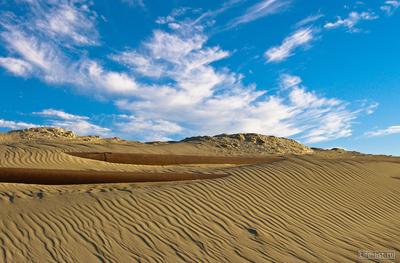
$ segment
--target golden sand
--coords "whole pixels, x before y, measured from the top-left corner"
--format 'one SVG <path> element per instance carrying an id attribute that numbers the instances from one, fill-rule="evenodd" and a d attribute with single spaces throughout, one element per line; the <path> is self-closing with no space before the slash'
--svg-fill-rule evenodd
<path id="1" fill-rule="evenodd" d="M 37 185 L 10 183 L 0 183 L 0 262 L 351 262 L 360 261 L 359 251 L 394 251 L 400 260 L 400 159 L 331 151 L 300 155 L 285 154 L 281 160 L 270 163 L 242 164 L 223 163 L 217 164 L 196 163 L 192 164 L 152 165 L 112 163 L 69 155 L 67 152 L 102 152 L 224 156 L 222 149 L 189 142 L 175 143 L 145 144 L 106 140 L 85 141 L 81 139 L 39 138 L 22 139 L 9 135 L 0 135 L 0 167 L 32 169 L 53 169 L 83 171 L 204 174 L 229 174 L 220 178 L 175 182 L 66 185 Z M 225 156 L 232 156 L 231 149 Z"/>

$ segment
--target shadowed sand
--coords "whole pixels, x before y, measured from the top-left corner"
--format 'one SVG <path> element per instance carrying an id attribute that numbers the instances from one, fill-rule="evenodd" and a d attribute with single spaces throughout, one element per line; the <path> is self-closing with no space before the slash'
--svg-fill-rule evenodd
<path id="1" fill-rule="evenodd" d="M 209 174 L 173 173 L 157 173 L 135 172 L 112 172 L 90 171 L 65 170 L 55 169 L 38 169 L 16 168 L 0 168 L 0 182 L 32 184 L 53 185 L 87 184 L 113 183 L 142 182 L 157 182 L 208 179 L 213 179 L 227 176 L 227 174 Z"/>
<path id="2" fill-rule="evenodd" d="M 68 152 L 143 154 L 230 157 L 245 153 L 247 157 L 269 157 L 263 151 L 269 147 L 290 152 L 292 147 L 284 141 L 273 139 L 271 144 L 264 144 L 255 136 L 235 136 L 231 145 L 231 137 L 204 139 L 199 142 L 160 143 L 152 145 L 121 141 L 53 138 L 37 138 L 30 135 L 21 139 L 14 134 L 0 137 L 0 167 L 9 168 L 69 170 L 79 175 L 96 173 L 113 174 L 173 174 L 212 175 L 220 178 L 180 182 L 67 185 L 39 185 L 0 183 L 0 262 L 227 262 L 360 262 L 359 251 L 395 251 L 396 260 L 382 262 L 398 262 L 400 253 L 400 158 L 364 155 L 338 150 L 329 151 L 311 150 L 294 144 L 299 155 L 285 154 L 282 161 L 241 165 L 192 163 L 181 165 L 169 157 L 160 165 L 114 163 L 72 156 Z"/>
<path id="3" fill-rule="evenodd" d="M 172 172 L 137 172 L 99 171 L 55 169 L 10 168 L 6 168 L 0 167 L 0 182 L 51 185 L 86 184 L 141 182 L 158 182 L 209 179 L 213 179 L 227 176 L 227 174 L 182 173 Z M 270 163 L 284 159 L 281 157 L 227 157 L 215 156 L 213 157 L 207 156 L 173 155 L 108 153 L 67 153 L 74 156 L 113 163 L 153 165 L 168 165 L 191 164 L 237 164 L 235 165 Z"/>
<path id="4" fill-rule="evenodd" d="M 84 152 L 69 152 L 69 154 L 73 156 L 113 163 L 131 164 L 154 165 L 168 165 L 191 164 L 235 164 L 239 165 L 244 164 L 252 164 L 271 163 L 283 159 L 283 157 L 275 156 L 256 157 L 230 156 L 205 156 L 183 155 L 148 154 L 122 153 L 116 153 L 106 152 L 102 153 Z"/>

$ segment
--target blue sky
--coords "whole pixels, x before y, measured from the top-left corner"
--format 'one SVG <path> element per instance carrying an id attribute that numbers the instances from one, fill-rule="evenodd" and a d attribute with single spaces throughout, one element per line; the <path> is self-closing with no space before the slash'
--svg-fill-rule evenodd
<path id="1" fill-rule="evenodd" d="M 315 147 L 339 147 L 371 153 L 400 154 L 400 117 L 398 111 L 400 84 L 400 1 L 316 1 L 282 0 L 178 1 L 123 0 L 117 1 L 56 0 L 38 1 L 23 0 L 13 1 L 2 0 L 0 4 L 0 84 L 1 88 L 0 131 L 38 126 L 57 126 L 72 130 L 81 135 L 93 134 L 139 140 L 166 140 L 198 135 L 213 135 L 223 133 L 252 132 L 289 137 Z"/>

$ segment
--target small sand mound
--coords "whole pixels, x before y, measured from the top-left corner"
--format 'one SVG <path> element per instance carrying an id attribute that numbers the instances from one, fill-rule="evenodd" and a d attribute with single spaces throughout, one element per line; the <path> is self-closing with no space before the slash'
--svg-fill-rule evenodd
<path id="1" fill-rule="evenodd" d="M 253 133 L 241 133 L 229 135 L 224 134 L 213 136 L 206 136 L 192 137 L 184 139 L 183 142 L 195 143 L 207 147 L 219 148 L 223 151 L 251 154 L 258 154 L 262 153 L 271 154 L 295 154 L 300 155 L 313 153 L 312 149 L 295 141 L 295 140 L 279 137 L 262 135 Z"/>

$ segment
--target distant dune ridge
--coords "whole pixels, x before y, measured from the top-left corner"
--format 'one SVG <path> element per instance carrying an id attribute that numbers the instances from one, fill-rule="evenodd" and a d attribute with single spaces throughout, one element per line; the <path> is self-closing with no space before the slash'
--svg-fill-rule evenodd
<path id="1" fill-rule="evenodd" d="M 0 183 L 0 262 L 348 262 L 361 261 L 359 251 L 395 252 L 396 261 L 400 259 L 400 164 L 400 158 L 369 155 L 337 149 L 328 150 L 312 149 L 293 140 L 256 134 L 241 134 L 194 137 L 175 142 L 140 143 L 113 138 L 106 139 L 95 136 L 78 136 L 61 128 L 40 127 L 0 134 L 0 170 L 16 172 L 19 168 L 28 173 L 34 169 L 50 169 L 46 176 L 74 175 L 86 177 L 107 175 L 108 180 L 114 175 L 166 176 L 176 180 L 179 176 L 194 179 L 200 174 L 199 180 L 179 181 L 105 184 L 51 185 Z M 86 158 L 93 152 L 106 159 Z M 110 155 L 125 161 L 111 162 Z"/>
<path id="2" fill-rule="evenodd" d="M 272 136 L 268 136 L 251 133 L 246 134 L 234 134 L 230 135 L 226 134 L 217 135 L 212 137 L 208 136 L 193 137 L 182 140 L 185 142 L 196 143 L 206 145 L 212 148 L 225 148 L 225 151 L 232 152 L 237 152 L 249 154 L 257 153 L 258 154 L 306 154 L 313 153 L 313 150 L 293 140 L 289 139 Z"/>

